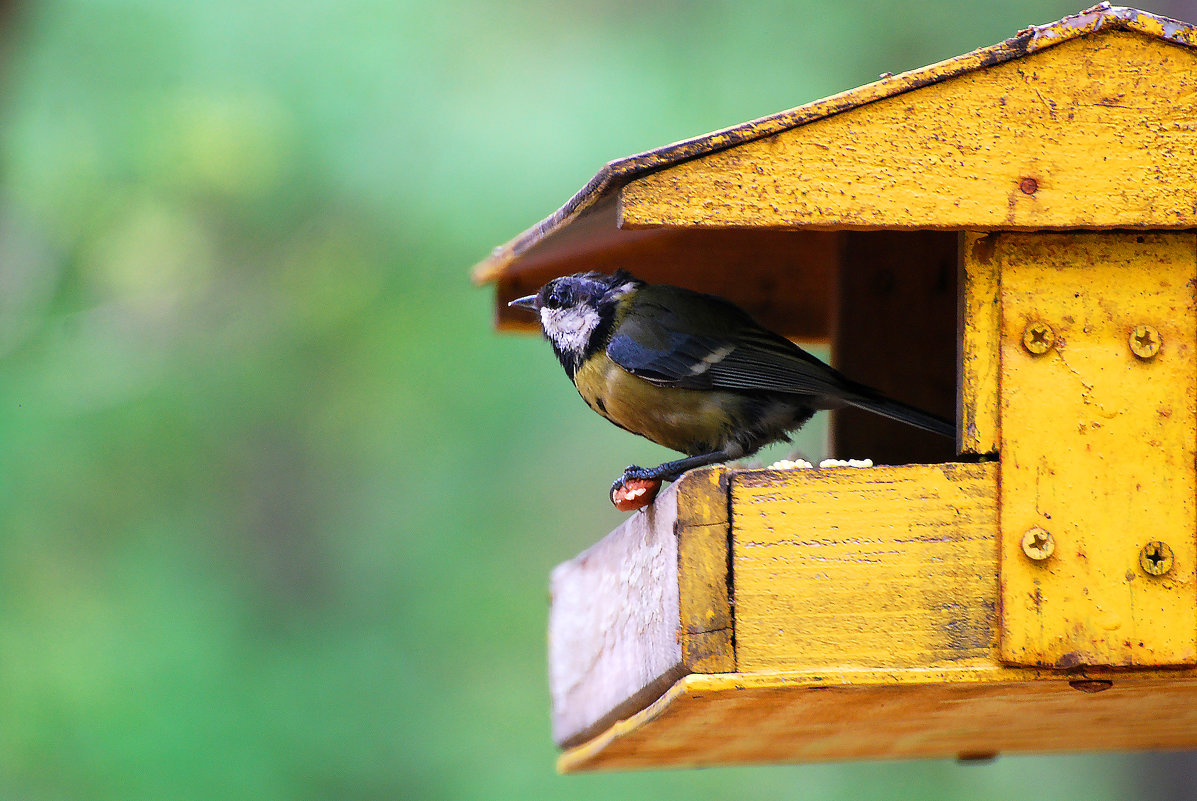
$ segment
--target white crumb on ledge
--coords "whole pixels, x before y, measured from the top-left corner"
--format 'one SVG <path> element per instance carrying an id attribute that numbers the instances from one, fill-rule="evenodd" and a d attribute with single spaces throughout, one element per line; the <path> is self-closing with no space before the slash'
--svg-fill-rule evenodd
<path id="1" fill-rule="evenodd" d="M 853 459 L 844 460 L 834 459 L 824 459 L 819 464 L 819 468 L 838 467 L 844 467 L 863 468 L 872 467 L 873 463 L 871 459 L 865 459 L 861 460 Z"/>
<path id="2" fill-rule="evenodd" d="M 842 460 L 838 459 L 824 459 L 817 464 L 819 468 L 845 467 L 862 468 L 874 467 L 874 462 L 870 459 L 861 460 L 855 459 Z M 795 461 L 784 459 L 771 464 L 767 469 L 776 470 L 809 469 L 816 467 L 811 462 L 801 459 Z"/>
<path id="3" fill-rule="evenodd" d="M 770 465 L 768 469 L 775 470 L 808 469 L 815 467 L 812 463 L 802 459 L 795 461 L 786 459 L 775 462 Z"/>

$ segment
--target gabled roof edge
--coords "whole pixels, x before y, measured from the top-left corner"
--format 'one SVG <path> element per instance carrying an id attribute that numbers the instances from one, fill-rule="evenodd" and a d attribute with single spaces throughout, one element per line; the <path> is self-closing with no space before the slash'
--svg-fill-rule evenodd
<path id="1" fill-rule="evenodd" d="M 681 162 L 789 130 L 848 110 L 987 67 L 1020 58 L 1042 49 L 1104 30 L 1130 30 L 1197 50 L 1197 26 L 1129 7 L 1115 6 L 1105 2 L 1046 25 L 1028 27 L 1010 39 L 929 65 L 894 75 L 782 112 L 609 162 L 579 191 L 558 210 L 494 251 L 474 268 L 473 279 L 478 284 L 496 280 L 508 264 L 531 247 L 593 206 L 600 200 L 639 177 Z"/>

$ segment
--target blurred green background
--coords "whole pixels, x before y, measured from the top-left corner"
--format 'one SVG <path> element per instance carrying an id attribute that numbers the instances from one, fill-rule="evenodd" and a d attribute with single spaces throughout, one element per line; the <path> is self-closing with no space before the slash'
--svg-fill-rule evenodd
<path id="1" fill-rule="evenodd" d="M 320 0 L 291 4 L 261 0 L 50 0 L 5 11 L 0 73 L 0 781 L 0 799 L 571 799 L 1185 797 L 1181 756 L 1006 757 L 977 768 L 942 762 L 827 765 L 556 777 L 544 666 L 547 573 L 620 522 L 604 493 L 624 464 L 666 458 L 668 453 L 616 430 L 584 408 L 542 341 L 492 332 L 490 292 L 469 285 L 469 266 L 565 201 L 604 161 L 763 115 L 985 45 L 1080 9 L 1076 4 L 1030 0 L 995 3 L 623 2 Z"/>

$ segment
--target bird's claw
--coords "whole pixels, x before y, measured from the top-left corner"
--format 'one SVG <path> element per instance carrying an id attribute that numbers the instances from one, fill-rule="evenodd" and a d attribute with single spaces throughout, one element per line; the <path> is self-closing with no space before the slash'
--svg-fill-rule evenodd
<path id="1" fill-rule="evenodd" d="M 635 465 L 630 465 L 625 468 L 623 475 L 624 480 L 642 480 L 655 478 L 655 470 L 643 468 Z"/>
<path id="2" fill-rule="evenodd" d="M 641 467 L 634 465 L 629 465 L 623 472 L 621 476 L 614 481 L 611 486 L 611 493 L 613 494 L 625 485 L 630 480 L 642 479 L 647 476 L 643 475 L 646 471 Z"/>

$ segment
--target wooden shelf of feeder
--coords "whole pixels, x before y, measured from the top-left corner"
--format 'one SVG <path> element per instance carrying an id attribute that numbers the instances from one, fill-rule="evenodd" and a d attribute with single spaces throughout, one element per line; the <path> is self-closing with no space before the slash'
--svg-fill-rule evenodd
<path id="1" fill-rule="evenodd" d="M 1197 668 L 1127 670 L 1093 666 L 1063 671 L 1003 663 L 999 643 L 998 463 L 954 464 L 788 471 L 707 469 L 689 474 L 593 548 L 553 573 L 550 642 L 555 736 L 566 748 L 558 763 L 562 771 L 676 767 L 857 758 L 969 757 L 1019 752 L 1188 748 L 1197 743 Z"/>
<path id="2" fill-rule="evenodd" d="M 961 400 L 968 448 L 1001 456 L 975 463 L 785 471 L 712 469 L 688 474 L 591 551 L 555 570 L 550 631 L 556 738 L 566 747 L 562 769 L 884 756 L 944 756 L 1011 751 L 1197 747 L 1197 678 L 1197 296 L 1197 233 L 978 234 L 966 239 Z M 1140 554 L 1151 539 L 1167 542 L 1175 564 L 1162 576 L 1145 572 Z M 1057 551 L 1048 559 L 1031 559 L 1021 543 L 1031 529 L 1049 533 Z M 1164 343 L 1145 359 L 1130 340 L 1144 320 Z M 1027 347 L 1030 323 L 1051 329 L 1051 347 Z M 1149 713 L 1163 697 L 1180 704 L 1164 723 Z"/>

